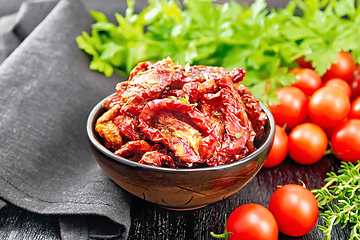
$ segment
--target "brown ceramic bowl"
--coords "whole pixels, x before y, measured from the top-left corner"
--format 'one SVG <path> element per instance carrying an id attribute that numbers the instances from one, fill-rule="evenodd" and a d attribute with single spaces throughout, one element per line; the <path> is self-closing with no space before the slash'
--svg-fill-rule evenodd
<path id="1" fill-rule="evenodd" d="M 116 155 L 107 149 L 101 144 L 99 135 L 95 132 L 94 127 L 97 118 L 103 114 L 105 110 L 102 106 L 103 100 L 96 105 L 91 112 L 87 121 L 87 132 L 92 153 L 99 165 L 108 176 L 121 187 L 132 194 L 147 201 L 154 203 L 162 207 L 175 210 L 190 210 L 200 208 L 212 203 L 219 201 L 237 192 L 257 174 L 268 156 L 273 141 L 275 129 L 275 122 L 268 108 L 262 104 L 263 110 L 267 114 L 268 118 L 265 130 L 264 138 L 255 144 L 259 148 L 248 156 L 238 161 L 219 166 L 193 169 L 175 169 L 151 166 L 131 161 Z"/>

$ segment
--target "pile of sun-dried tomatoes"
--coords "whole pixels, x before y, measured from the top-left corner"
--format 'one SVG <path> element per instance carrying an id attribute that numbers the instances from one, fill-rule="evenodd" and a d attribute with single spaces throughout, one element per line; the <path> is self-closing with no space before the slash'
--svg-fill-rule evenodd
<path id="1" fill-rule="evenodd" d="M 110 98 L 103 104 L 107 111 L 97 120 L 95 128 L 104 141 L 104 146 L 118 155 L 136 162 L 157 166 L 164 166 L 173 168 L 186 167 L 215 166 L 238 160 L 255 151 L 254 140 L 262 138 L 267 117 L 263 111 L 258 100 L 252 95 L 247 87 L 237 83 L 241 82 L 246 73 L 244 69 L 235 68 L 231 72 L 219 67 L 180 65 L 173 62 L 169 57 L 155 63 L 147 62 L 139 63 L 132 71 L 127 81 L 118 83 L 116 87 L 116 96 Z"/>

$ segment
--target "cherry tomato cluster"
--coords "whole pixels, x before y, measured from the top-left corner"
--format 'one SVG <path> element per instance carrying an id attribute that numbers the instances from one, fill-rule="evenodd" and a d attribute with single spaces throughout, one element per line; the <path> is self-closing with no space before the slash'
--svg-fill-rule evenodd
<path id="1" fill-rule="evenodd" d="M 297 163 L 304 165 L 309 165 L 319 161 L 328 151 L 342 161 L 354 162 L 360 159 L 360 65 L 356 66 L 355 62 L 350 53 L 346 52 L 338 52 L 338 60 L 322 77 L 311 67 L 311 63 L 305 62 L 303 58 L 297 60 L 299 67 L 288 71 L 299 80 L 292 85 L 278 89 L 276 93 L 280 102 L 269 106 L 276 123 L 274 142 L 269 155 L 263 167 L 269 168 L 277 166 L 288 156 Z M 243 239 L 250 240 L 277 240 L 279 231 L 290 236 L 298 237 L 306 234 L 312 230 L 316 223 L 319 215 L 318 204 L 314 195 L 304 186 L 293 184 L 288 184 L 277 189 L 273 194 L 270 199 L 268 208 L 254 203 L 245 204 L 235 209 L 227 220 L 224 234 L 211 234 L 215 237 L 231 240 Z"/>
<path id="2" fill-rule="evenodd" d="M 305 165 L 310 165 L 320 160 L 327 152 L 332 152 L 339 160 L 350 162 L 354 162 L 360 159 L 360 65 L 356 66 L 355 62 L 350 53 L 346 52 L 338 52 L 337 61 L 322 77 L 305 62 L 301 59 L 298 60 L 299 68 L 290 69 L 289 73 L 294 74 L 298 81 L 292 85 L 278 89 L 276 93 L 280 102 L 269 106 L 276 123 L 276 128 L 273 146 L 265 163 L 264 167 L 268 168 L 277 166 L 289 155 L 291 159 L 300 164 Z"/>
<path id="3" fill-rule="evenodd" d="M 233 211 L 227 220 L 224 234 L 210 234 L 215 238 L 231 240 L 278 240 L 279 231 L 290 236 L 298 237 L 306 234 L 312 230 L 317 221 L 319 213 L 317 200 L 311 192 L 304 186 L 293 184 L 289 184 L 278 188 L 273 194 L 270 199 L 268 208 L 258 204 L 252 203 L 241 205 Z"/>

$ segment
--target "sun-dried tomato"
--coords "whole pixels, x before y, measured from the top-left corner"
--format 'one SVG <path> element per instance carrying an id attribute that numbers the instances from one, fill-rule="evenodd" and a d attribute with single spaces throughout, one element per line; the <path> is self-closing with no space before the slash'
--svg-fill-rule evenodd
<path id="1" fill-rule="evenodd" d="M 166 147 L 174 151 L 175 155 L 183 161 L 193 163 L 201 163 L 205 161 L 207 156 L 199 155 L 206 153 L 206 155 L 215 151 L 216 138 L 213 129 L 209 123 L 209 119 L 204 115 L 194 106 L 176 99 L 165 98 L 167 99 L 156 99 L 149 102 L 145 107 L 139 117 L 140 125 L 140 129 L 145 135 L 149 139 L 154 142 L 161 143 Z M 192 125 L 179 120 L 174 116 L 173 112 L 182 114 L 187 116 L 192 120 Z"/>
<path id="2" fill-rule="evenodd" d="M 231 79 L 233 83 L 238 83 L 242 81 L 245 76 L 246 72 L 245 69 L 239 68 L 234 68 L 229 74 L 229 78 Z"/>
<path id="3" fill-rule="evenodd" d="M 135 118 L 128 116 L 124 115 L 120 115 L 114 119 L 113 122 L 118 128 L 121 135 L 132 141 L 140 140 L 144 139 L 143 138 L 142 134 L 138 131 L 138 122 Z"/>
<path id="4" fill-rule="evenodd" d="M 148 151 L 150 152 L 146 152 L 139 161 L 141 163 L 147 164 L 150 165 L 158 166 L 160 167 L 166 164 L 167 165 L 172 165 L 170 166 L 174 167 L 173 159 L 168 155 L 155 151 Z"/>
<path id="5" fill-rule="evenodd" d="M 122 138 L 117 126 L 110 121 L 106 121 L 108 122 L 101 123 L 96 125 L 95 129 L 104 140 L 104 144 L 106 148 L 111 149 L 117 150 L 117 149 L 121 148 L 121 147 L 123 143 L 123 138 Z"/>
<path id="6" fill-rule="evenodd" d="M 130 74 L 128 81 L 119 83 L 116 88 L 119 98 L 127 104 L 139 104 L 145 101 L 151 100 L 157 98 L 165 88 L 171 84 L 171 80 L 174 73 L 174 66 L 177 66 L 169 59 L 165 59 L 152 65 L 148 63 L 137 66 Z"/>
<path id="7" fill-rule="evenodd" d="M 182 89 L 183 91 L 183 96 L 180 97 L 188 97 L 189 100 L 187 101 L 192 102 L 197 102 L 204 94 L 206 89 L 205 88 L 202 83 L 196 82 L 185 83 Z"/>
<path id="8" fill-rule="evenodd" d="M 110 121 L 114 119 L 120 115 L 120 112 L 121 106 L 116 104 L 117 105 L 115 105 L 107 111 L 101 116 L 97 119 L 96 124 L 96 125 Z"/>
<path id="9" fill-rule="evenodd" d="M 124 102 L 120 100 L 119 96 L 115 95 L 115 96 L 109 98 L 105 101 L 103 103 L 103 107 L 108 110 L 112 108 L 116 105 L 123 106 L 124 104 Z"/>
<path id="10" fill-rule="evenodd" d="M 237 91 L 241 97 L 241 99 L 244 103 L 246 107 L 246 112 L 254 130 L 256 133 L 256 137 L 257 139 L 261 138 L 261 137 L 263 133 L 265 124 L 267 120 L 267 116 L 266 115 L 262 110 L 262 108 L 259 102 L 251 93 L 248 87 L 246 87 L 243 85 L 239 85 Z"/>
<path id="11" fill-rule="evenodd" d="M 216 106 L 216 109 L 211 110 L 213 114 L 221 118 L 224 127 L 223 140 L 221 146 L 218 150 L 216 156 L 216 162 L 209 161 L 209 165 L 216 165 L 234 161 L 242 157 L 248 153 L 254 151 L 253 142 L 248 140 L 253 139 L 255 132 L 253 132 L 251 125 L 245 111 L 245 107 L 243 103 L 238 101 L 237 100 L 229 89 L 225 88 L 214 94 L 207 94 L 203 97 L 210 103 L 210 106 Z"/>
<path id="12" fill-rule="evenodd" d="M 131 71 L 128 81 L 117 83 L 116 90 L 117 95 L 104 102 L 104 106 L 107 111 L 98 119 L 95 127 L 99 134 L 104 140 L 105 146 L 118 155 L 140 163 L 157 166 L 176 167 L 188 167 L 215 166 L 238 160 L 255 151 L 254 139 L 262 137 L 267 117 L 263 111 L 259 102 L 251 93 L 247 87 L 237 84 L 242 81 L 246 73 L 244 69 L 238 68 L 228 71 L 224 68 L 199 65 L 195 66 L 183 66 L 173 62 L 169 57 L 155 63 L 147 62 L 140 63 Z"/>
<path id="13" fill-rule="evenodd" d="M 152 151 L 152 146 L 147 143 L 147 142 L 143 140 L 140 140 L 136 141 L 130 141 L 125 144 L 119 149 L 116 152 L 115 150 L 115 154 L 120 156 L 125 157 L 133 156 L 139 154 L 144 154 L 147 152 Z"/>

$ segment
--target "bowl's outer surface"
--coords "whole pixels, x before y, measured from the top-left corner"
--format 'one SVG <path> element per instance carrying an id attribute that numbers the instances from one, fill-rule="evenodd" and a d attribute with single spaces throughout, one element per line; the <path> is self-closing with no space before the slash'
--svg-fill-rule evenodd
<path id="1" fill-rule="evenodd" d="M 134 162 L 118 156 L 105 148 L 100 142 L 94 128 L 96 120 L 104 111 L 101 101 L 92 111 L 89 116 L 87 124 L 87 129 L 91 150 L 95 159 L 106 174 L 121 187 L 132 194 L 138 197 L 169 209 L 178 210 L 190 210 L 202 207 L 221 200 L 233 194 L 239 190 L 248 182 L 253 178 L 260 169 L 268 156 L 273 140 L 275 128 L 274 120 L 269 110 L 262 104 L 264 110 L 268 116 L 266 131 L 267 138 L 255 152 L 243 159 L 239 161 L 215 167 L 211 167 L 194 169 L 174 169 L 150 166 Z"/>

